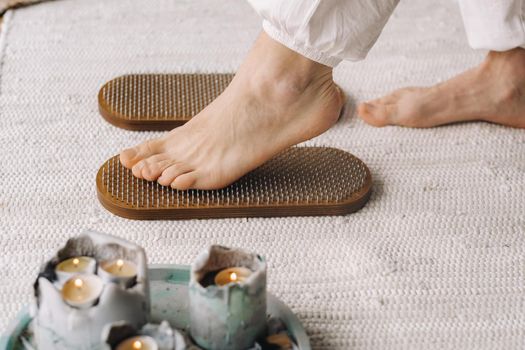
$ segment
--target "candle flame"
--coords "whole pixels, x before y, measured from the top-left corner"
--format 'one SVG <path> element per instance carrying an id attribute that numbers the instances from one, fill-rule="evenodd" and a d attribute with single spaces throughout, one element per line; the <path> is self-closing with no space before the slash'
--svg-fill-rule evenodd
<path id="1" fill-rule="evenodd" d="M 79 267 L 78 266 L 80 262 L 81 261 L 77 258 L 74 258 L 73 261 L 73 265 L 74 263 L 75 267 Z"/>
<path id="2" fill-rule="evenodd" d="M 142 349 L 142 344 L 143 346 L 142 342 L 137 340 L 138 341 L 133 342 L 133 349 Z"/>
<path id="3" fill-rule="evenodd" d="M 236 281 L 238 278 L 237 274 L 234 272 L 233 271 L 230 275 L 230 280 L 232 281 Z"/>
<path id="4" fill-rule="evenodd" d="M 122 271 L 122 267 L 124 266 L 124 261 L 122 259 L 118 259 L 116 263 L 116 264 L 120 271 L 121 269 Z"/>
<path id="5" fill-rule="evenodd" d="M 83 283 L 82 279 L 78 278 L 74 280 L 74 284 L 77 288 L 81 288 L 83 286 L 84 282 Z"/>

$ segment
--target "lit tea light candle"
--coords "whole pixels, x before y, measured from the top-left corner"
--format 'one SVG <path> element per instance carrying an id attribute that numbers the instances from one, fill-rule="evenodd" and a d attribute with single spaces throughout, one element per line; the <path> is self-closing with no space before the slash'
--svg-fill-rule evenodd
<path id="1" fill-rule="evenodd" d="M 90 257 L 84 256 L 80 256 L 64 260 L 57 265 L 55 269 L 55 272 L 58 278 L 59 283 L 63 283 L 70 278 L 75 275 L 86 274 L 91 274 L 95 273 L 96 267 L 96 260 Z"/>
<path id="2" fill-rule="evenodd" d="M 148 336 L 136 336 L 125 340 L 119 344 L 116 348 L 116 350 L 158 350 L 158 346 L 156 342 L 152 337 Z"/>
<path id="3" fill-rule="evenodd" d="M 111 282 L 120 284 L 126 287 L 130 287 L 135 283 L 137 275 L 137 266 L 133 263 L 129 261 L 121 259 L 117 259 L 117 260 L 102 262 L 99 269 L 98 274 L 105 280 Z"/>
<path id="4" fill-rule="evenodd" d="M 242 283 L 253 273 L 250 269 L 243 267 L 231 267 L 221 271 L 216 275 L 214 280 L 216 285 L 221 286 L 226 285 L 230 283 Z"/>
<path id="5" fill-rule="evenodd" d="M 62 289 L 62 296 L 64 300 L 68 305 L 79 308 L 88 308 L 95 304 L 102 292 L 103 288 L 103 282 L 97 275 L 78 275 L 69 279 L 64 285 Z"/>

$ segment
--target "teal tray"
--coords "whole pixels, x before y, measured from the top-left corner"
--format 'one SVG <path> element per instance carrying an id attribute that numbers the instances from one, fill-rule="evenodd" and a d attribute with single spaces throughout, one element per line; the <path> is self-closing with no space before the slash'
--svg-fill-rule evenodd
<path id="1" fill-rule="evenodd" d="M 189 324 L 188 303 L 188 286 L 190 275 L 190 267 L 178 265 L 152 265 L 149 269 L 152 321 L 156 323 L 166 319 L 174 328 L 187 329 Z M 268 292 L 267 313 L 272 316 L 280 318 L 286 325 L 300 350 L 311 350 L 309 339 L 300 321 L 284 303 Z M 19 339 L 31 321 L 29 310 L 26 306 L 11 323 L 5 332 L 0 338 L 0 350 L 24 350 Z"/>

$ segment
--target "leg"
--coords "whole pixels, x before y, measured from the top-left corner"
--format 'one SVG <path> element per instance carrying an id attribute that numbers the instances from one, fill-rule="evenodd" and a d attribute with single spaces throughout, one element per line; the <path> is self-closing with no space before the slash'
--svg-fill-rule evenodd
<path id="1" fill-rule="evenodd" d="M 525 0 L 462 0 L 460 3 L 470 45 L 474 48 L 492 50 L 481 64 L 443 83 L 427 88 L 404 88 L 382 98 L 361 104 L 358 108 L 359 115 L 368 123 L 375 126 L 396 125 L 412 127 L 429 127 L 463 121 L 481 120 L 525 129 L 525 49 L 519 47 L 525 47 L 525 25 L 523 21 L 525 14 Z"/>
<path id="2" fill-rule="evenodd" d="M 186 124 L 161 137 L 121 152 L 120 157 L 122 164 L 133 171 L 135 176 L 180 189 L 212 189 L 224 187 L 268 160 L 284 149 L 323 133 L 336 122 L 344 102 L 342 93 L 332 80 L 332 67 L 342 59 L 361 59 L 376 39 L 397 0 L 383 0 L 383 6 L 367 5 L 368 1 L 339 1 L 330 3 L 318 1 L 263 1 L 251 0 L 265 19 L 265 32 L 260 35 L 228 88 L 213 102 Z M 356 10 L 368 6 L 382 7 L 380 16 L 377 8 L 362 17 L 367 20 L 359 27 L 354 21 L 346 22 L 334 4 L 347 8 L 349 3 L 357 4 Z M 355 38 L 355 45 L 348 46 L 347 39 Z"/>

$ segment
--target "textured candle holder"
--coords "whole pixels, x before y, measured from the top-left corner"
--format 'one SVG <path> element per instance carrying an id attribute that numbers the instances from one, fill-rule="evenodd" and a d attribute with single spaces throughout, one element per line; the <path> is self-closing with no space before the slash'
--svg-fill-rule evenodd
<path id="1" fill-rule="evenodd" d="M 33 324 L 36 342 L 38 349 L 51 349 L 55 350 L 70 349 L 105 349 L 101 339 L 102 330 L 106 324 L 124 320 L 132 326 L 139 328 L 145 324 L 149 316 L 150 307 L 146 257 L 144 250 L 140 247 L 124 240 L 96 232 L 88 231 L 80 236 L 70 239 L 64 248 L 59 251 L 56 256 L 46 263 L 40 273 L 34 286 L 36 299 L 36 313 Z M 136 283 L 131 287 L 126 289 L 119 285 L 111 283 L 105 284 L 98 300 L 92 307 L 81 309 L 70 306 L 63 299 L 57 284 L 56 265 L 62 261 L 75 256 L 88 256 L 100 261 L 121 258 L 134 262 L 137 267 L 137 276 Z"/>
<path id="2" fill-rule="evenodd" d="M 183 350 L 188 349 L 188 341 L 183 333 L 171 327 L 167 321 L 163 321 L 159 324 L 147 324 L 139 330 L 127 323 L 122 321 L 111 324 L 105 325 L 102 335 L 102 342 L 108 346 L 106 347 L 112 350 L 117 348 L 119 344 L 128 339 L 137 336 L 148 336 L 154 339 L 158 347 L 158 350 Z"/>
<path id="3" fill-rule="evenodd" d="M 195 350 L 200 348 L 193 347 L 193 343 L 189 335 L 190 325 L 190 313 L 189 288 L 191 267 L 176 265 L 154 265 L 149 267 L 148 273 L 151 299 L 151 311 L 149 323 L 160 324 L 165 320 L 169 323 L 172 328 L 177 330 L 184 335 L 187 346 L 185 350 Z M 291 344 L 293 350 L 311 350 L 309 339 L 299 320 L 289 307 L 269 292 L 267 292 L 267 330 L 265 336 L 258 339 L 254 349 L 276 349 L 274 345 L 286 345 L 285 350 Z M 33 307 L 24 307 L 19 313 L 17 317 L 12 320 L 0 336 L 0 350 L 49 350 L 47 349 L 40 349 L 36 343 L 34 331 L 36 313 Z M 146 326 L 141 330 L 146 330 Z"/>
<path id="4" fill-rule="evenodd" d="M 245 350 L 253 346 L 257 338 L 264 336 L 266 329 L 266 261 L 260 256 L 237 249 L 231 249 L 220 246 L 212 246 L 198 256 L 191 269 L 189 289 L 190 309 L 190 332 L 194 341 L 203 348 L 218 350 L 224 349 L 233 350 Z M 248 268 L 254 272 L 241 284 L 233 283 L 222 286 L 211 284 L 207 286 L 203 285 L 205 277 L 210 274 L 226 268 L 235 266 Z"/>

